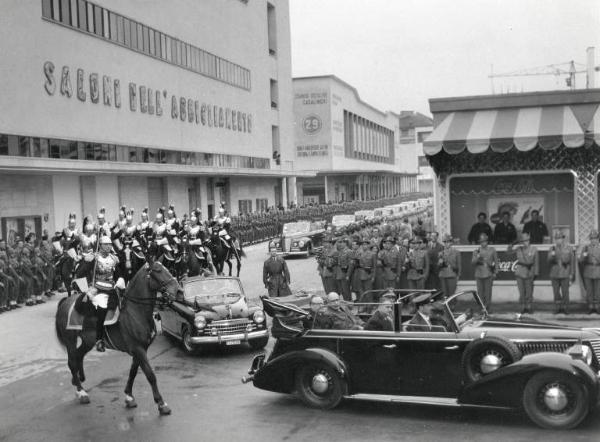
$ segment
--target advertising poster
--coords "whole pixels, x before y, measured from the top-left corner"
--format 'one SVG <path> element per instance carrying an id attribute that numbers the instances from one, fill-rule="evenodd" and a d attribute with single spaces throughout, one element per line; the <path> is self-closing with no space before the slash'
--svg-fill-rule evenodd
<path id="1" fill-rule="evenodd" d="M 295 130 L 295 153 L 297 163 L 304 167 L 314 167 L 315 161 L 320 162 L 330 157 L 331 146 L 329 145 L 331 136 L 331 123 L 329 103 L 329 94 L 327 90 L 313 89 L 308 89 L 304 91 L 296 91 L 294 98 Z"/>
<path id="2" fill-rule="evenodd" d="M 533 195 L 510 195 L 512 196 L 492 197 L 488 198 L 487 203 L 487 210 L 492 228 L 502 220 L 502 213 L 506 212 L 510 212 L 510 220 L 515 226 L 518 232 L 521 233 L 525 223 L 531 220 L 531 212 L 535 210 L 539 212 L 541 221 L 544 221 L 544 197 Z"/>

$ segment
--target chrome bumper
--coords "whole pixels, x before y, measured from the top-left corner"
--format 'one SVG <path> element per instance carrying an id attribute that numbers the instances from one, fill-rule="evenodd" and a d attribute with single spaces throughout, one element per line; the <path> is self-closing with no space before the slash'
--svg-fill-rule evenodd
<path id="1" fill-rule="evenodd" d="M 301 250 L 295 251 L 284 251 L 286 252 L 279 250 L 276 251 L 277 255 L 289 256 L 292 255 L 308 255 L 308 250 L 300 251 Z M 272 250 L 269 251 L 272 252 Z"/>
<path id="2" fill-rule="evenodd" d="M 269 337 L 269 331 L 265 328 L 264 330 L 260 330 L 249 332 L 245 332 L 232 334 L 222 335 L 193 336 L 190 339 L 192 344 L 220 344 L 224 343 L 228 341 L 234 341 L 238 340 L 243 342 L 247 342 L 248 340 L 265 337 Z"/>

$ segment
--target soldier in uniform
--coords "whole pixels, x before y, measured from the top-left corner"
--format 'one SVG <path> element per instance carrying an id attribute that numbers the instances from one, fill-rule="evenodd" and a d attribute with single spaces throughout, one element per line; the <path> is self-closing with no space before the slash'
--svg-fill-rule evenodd
<path id="1" fill-rule="evenodd" d="M 23 298 L 27 306 L 32 306 L 37 303 L 35 293 L 39 284 L 33 263 L 31 262 L 29 248 L 23 247 L 22 246 L 19 258 L 19 270 L 23 277 L 24 281 L 22 293 Z"/>
<path id="2" fill-rule="evenodd" d="M 347 238 L 341 238 L 336 242 L 337 252 L 337 262 L 334 269 L 337 291 L 342 294 L 345 301 L 351 301 L 350 280 L 350 272 L 353 252 L 348 247 Z"/>
<path id="3" fill-rule="evenodd" d="M 564 244 L 564 234 L 557 230 L 554 235 L 554 243 L 549 252 L 547 258 L 550 269 L 550 277 L 553 290 L 555 309 L 555 313 L 561 313 L 568 314 L 569 302 L 569 280 L 574 283 L 575 279 L 575 256 L 574 249 L 568 244 Z"/>
<path id="4" fill-rule="evenodd" d="M 125 289 L 125 284 L 119 273 L 119 261 L 116 255 L 112 254 L 112 245 L 110 237 L 103 235 L 100 239 L 99 250 L 94 256 L 93 265 L 85 266 L 85 273 L 77 273 L 76 278 L 84 277 L 88 280 L 89 289 L 87 293 L 87 298 L 96 308 L 96 337 L 97 341 L 96 345 L 96 349 L 101 352 L 105 351 L 104 332 L 104 323 L 108 309 L 114 309 L 118 304 L 118 297 L 115 289 Z"/>
<path id="5" fill-rule="evenodd" d="M 449 297 L 456 292 L 457 282 L 460 277 L 461 269 L 461 262 L 460 253 L 453 245 L 453 238 L 450 234 L 446 234 L 443 238 L 444 248 L 439 255 L 437 266 L 439 270 L 438 276 L 441 283 L 441 289 L 446 297 Z"/>
<path id="6" fill-rule="evenodd" d="M 141 220 L 138 226 L 137 232 L 138 238 L 143 248 L 147 250 L 153 234 L 153 227 L 152 223 L 149 219 L 148 211 L 148 207 L 145 207 L 141 213 Z"/>
<path id="7" fill-rule="evenodd" d="M 589 313 L 598 313 L 598 309 L 600 305 L 600 235 L 597 230 L 592 230 L 589 235 L 590 243 L 584 246 L 579 256 L 579 261 L 583 266 L 583 275 Z"/>
<path id="8" fill-rule="evenodd" d="M 8 257 L 5 249 L 0 249 L 0 312 L 5 311 L 11 310 L 13 308 L 12 299 L 12 290 L 14 286 L 14 278 L 9 274 L 8 263 Z"/>
<path id="9" fill-rule="evenodd" d="M 354 302 L 358 298 L 358 294 L 361 286 L 359 273 L 358 270 L 358 258 L 360 250 L 360 237 L 353 236 L 351 246 L 351 259 L 350 266 L 348 271 L 350 279 L 350 285 L 351 297 Z"/>
<path id="10" fill-rule="evenodd" d="M 278 256 L 276 251 L 272 251 L 270 257 L 264 262 L 263 269 L 263 282 L 268 291 L 269 297 L 289 296 L 291 293 L 289 286 L 290 280 L 290 274 L 286 262 L 282 257 Z"/>
<path id="11" fill-rule="evenodd" d="M 520 301 L 522 308 L 522 313 L 533 313 L 532 303 L 533 303 L 534 278 L 538 275 L 539 269 L 538 253 L 536 248 L 530 244 L 530 234 L 526 232 L 522 232 L 522 240 L 515 245 L 510 244 L 507 249 L 508 254 L 514 251 L 517 260 L 514 272 L 520 297 Z"/>
<path id="12" fill-rule="evenodd" d="M 406 266 L 408 270 L 407 274 L 408 288 L 412 290 L 416 289 L 421 290 L 425 288 L 425 282 L 428 276 L 430 266 L 428 253 L 423 247 L 423 241 L 420 236 L 416 236 L 413 240 L 413 247 L 409 252 L 406 259 Z"/>
<path id="13" fill-rule="evenodd" d="M 103 206 L 99 211 L 97 216 L 96 235 L 100 237 L 105 235 L 110 236 L 112 228 L 111 224 L 106 220 L 106 210 Z"/>
<path id="14" fill-rule="evenodd" d="M 382 265 L 384 285 L 385 288 L 399 288 L 399 284 L 403 263 L 401 260 L 400 252 L 394 245 L 395 242 L 392 236 L 387 236 L 383 243 L 383 249 L 378 254 L 378 258 Z"/>
<path id="15" fill-rule="evenodd" d="M 171 204 L 168 210 L 165 218 L 166 230 L 169 243 L 172 247 L 172 248 L 176 250 L 179 244 L 179 236 L 181 225 L 181 221 L 177 217 L 175 211 L 174 205 Z"/>
<path id="16" fill-rule="evenodd" d="M 330 237 L 326 239 L 332 246 L 324 250 L 323 257 L 323 264 L 322 268 L 321 275 L 326 293 L 337 290 L 337 286 L 335 270 L 338 260 L 338 255 L 336 247 L 334 244 L 335 242 L 333 238 Z"/>
<path id="17" fill-rule="evenodd" d="M 156 246 L 156 254 L 155 258 L 159 258 L 162 254 L 168 261 L 174 261 L 173 250 L 169 244 L 168 233 L 168 227 L 164 220 L 164 209 L 160 208 L 157 212 L 153 226 L 153 234 L 152 241 Z"/>
<path id="18" fill-rule="evenodd" d="M 200 266 L 208 272 L 206 273 L 217 274 L 212 260 L 212 254 L 203 246 L 205 239 L 205 230 L 204 225 L 200 223 L 201 217 L 201 210 L 197 207 L 191 214 L 189 223 L 186 227 L 186 232 L 188 243 L 191 248 L 191 252 L 194 253 L 200 262 Z"/>
<path id="19" fill-rule="evenodd" d="M 493 281 L 496 276 L 497 270 L 496 266 L 497 262 L 497 254 L 495 249 L 489 245 L 489 240 L 488 235 L 484 233 L 480 233 L 478 241 L 480 246 L 473 253 L 471 264 L 475 266 L 474 276 L 476 280 L 477 290 L 478 294 L 487 310 L 491 312 L 492 291 Z"/>
<path id="20" fill-rule="evenodd" d="M 438 265 L 440 254 L 444 250 L 444 246 L 438 241 L 438 232 L 431 232 L 429 240 L 427 244 L 427 251 L 429 259 L 430 265 L 430 270 L 428 279 L 426 281 L 426 289 L 441 289 L 441 283 L 438 275 L 439 273 L 439 269 Z"/>
<path id="21" fill-rule="evenodd" d="M 360 286 L 358 292 L 360 302 L 367 302 L 369 301 L 362 298 L 365 293 L 373 289 L 373 285 L 375 277 L 375 271 L 377 263 L 377 254 L 372 251 L 370 247 L 370 240 L 364 237 L 361 242 L 361 248 L 358 254 L 357 262 L 358 266 L 357 270 L 360 281 Z"/>

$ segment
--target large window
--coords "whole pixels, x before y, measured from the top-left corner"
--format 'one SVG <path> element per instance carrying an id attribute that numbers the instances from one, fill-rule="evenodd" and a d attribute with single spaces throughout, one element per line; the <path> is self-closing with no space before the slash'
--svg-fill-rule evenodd
<path id="1" fill-rule="evenodd" d="M 116 13 L 86 0 L 42 0 L 42 18 L 82 31 L 116 44 L 122 45 L 132 50 L 157 58 L 222 82 L 247 90 L 251 88 L 251 76 L 249 70 L 239 65 L 217 56 L 151 28 L 141 23 L 131 20 Z M 274 53 L 276 45 L 275 41 L 274 6 L 268 5 L 272 13 L 268 14 L 269 22 L 269 47 Z"/>
<path id="2" fill-rule="evenodd" d="M 242 214 L 247 213 L 251 213 L 252 211 L 252 200 L 240 200 L 238 201 L 239 213 Z"/>
<path id="3" fill-rule="evenodd" d="M 394 131 L 359 116 L 351 112 L 344 110 L 344 153 L 347 158 L 353 158 L 383 163 L 393 164 L 395 160 L 394 147 Z"/>

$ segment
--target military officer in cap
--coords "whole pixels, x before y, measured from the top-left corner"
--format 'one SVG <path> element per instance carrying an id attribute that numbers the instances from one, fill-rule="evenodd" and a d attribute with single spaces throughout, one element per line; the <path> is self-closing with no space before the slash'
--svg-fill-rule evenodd
<path id="1" fill-rule="evenodd" d="M 439 270 L 438 276 L 441 283 L 441 289 L 446 297 L 449 297 L 456 292 L 457 282 L 459 280 L 461 271 L 461 260 L 460 253 L 453 245 L 453 237 L 449 234 L 445 234 L 443 238 L 444 249 L 440 252 L 437 266 Z"/>
<path id="2" fill-rule="evenodd" d="M 334 269 L 337 264 L 337 251 L 335 246 L 333 237 L 327 236 L 324 241 L 323 252 L 319 263 L 320 265 L 320 273 L 326 293 L 337 290 L 337 286 Z"/>
<path id="3" fill-rule="evenodd" d="M 409 289 L 425 289 L 425 282 L 428 276 L 430 267 L 429 258 L 427 251 L 423 249 L 423 241 L 420 236 L 416 236 L 413 240 L 413 247 L 409 252 L 406 259 L 406 266 L 408 270 L 407 275 Z"/>
<path id="4" fill-rule="evenodd" d="M 399 284 L 403 263 L 401 260 L 400 252 L 394 245 L 395 242 L 393 236 L 387 236 L 383 242 L 383 250 L 379 251 L 378 256 L 379 262 L 380 260 L 382 264 L 384 288 L 399 288 Z"/>
<path id="5" fill-rule="evenodd" d="M 263 282 L 268 291 L 269 297 L 283 297 L 291 295 L 291 292 L 289 287 L 290 279 L 290 275 L 287 264 L 283 258 L 277 255 L 277 251 L 273 250 L 269 258 L 264 262 L 263 269 Z"/>
<path id="6" fill-rule="evenodd" d="M 408 322 L 404 327 L 404 331 L 416 331 L 414 332 L 433 331 L 433 326 L 431 320 L 432 298 L 431 293 L 423 293 L 413 298 L 412 301 L 417 310 L 413 317 Z"/>
<path id="7" fill-rule="evenodd" d="M 590 243 L 584 246 L 579 256 L 579 261 L 583 266 L 583 275 L 586 295 L 589 313 L 598 313 L 598 309 L 600 305 L 600 233 L 596 230 L 592 230 L 589 235 Z"/>
<path id="8" fill-rule="evenodd" d="M 478 240 L 480 246 L 473 251 L 471 263 L 475 266 L 475 270 L 474 275 L 476 280 L 477 292 L 488 312 L 491 312 L 492 292 L 493 281 L 497 273 L 497 253 L 495 249 L 489 245 L 489 239 L 487 233 L 480 233 Z"/>
<path id="9" fill-rule="evenodd" d="M 373 252 L 370 246 L 370 240 L 366 237 L 361 240 L 361 247 L 356 261 L 358 266 L 354 271 L 358 271 L 358 276 L 360 281 L 360 285 L 358 289 L 359 300 L 362 302 L 368 302 L 363 299 L 363 295 L 367 292 L 373 289 L 373 285 L 375 278 L 375 271 L 377 263 L 377 254 Z"/>
<path id="10" fill-rule="evenodd" d="M 532 308 L 533 299 L 534 279 L 538 275 L 539 269 L 538 252 L 536 248 L 530 244 L 530 234 L 527 232 L 522 232 L 521 241 L 516 244 L 510 244 L 507 249 L 507 253 L 512 254 L 513 250 L 517 260 L 514 272 L 520 297 L 520 301 L 522 308 L 522 313 L 533 313 L 533 306 Z"/>
<path id="11" fill-rule="evenodd" d="M 88 283 L 89 289 L 86 295 L 88 300 L 91 301 L 96 309 L 96 349 L 101 352 L 105 351 L 104 332 L 104 323 L 108 310 L 116 308 L 118 304 L 118 298 L 116 289 L 125 290 L 125 283 L 120 274 L 118 257 L 112 253 L 112 243 L 109 236 L 103 235 L 99 240 L 99 250 L 94 256 L 93 265 L 82 267 L 82 272 L 76 272 L 76 278 L 86 277 Z"/>
<path id="12" fill-rule="evenodd" d="M 561 231 L 556 231 L 554 235 L 554 243 L 548 253 L 547 259 L 550 269 L 550 277 L 553 290 L 555 309 L 555 313 L 561 313 L 568 314 L 569 302 L 569 280 L 574 283 L 575 279 L 575 253 L 573 248 L 569 244 L 565 244 L 564 235 Z"/>
<path id="13" fill-rule="evenodd" d="M 342 296 L 345 301 L 352 301 L 350 287 L 350 274 L 353 253 L 348 246 L 347 239 L 344 237 L 339 239 L 336 243 L 337 255 L 336 253 L 337 261 L 334 270 L 337 290 Z"/>

